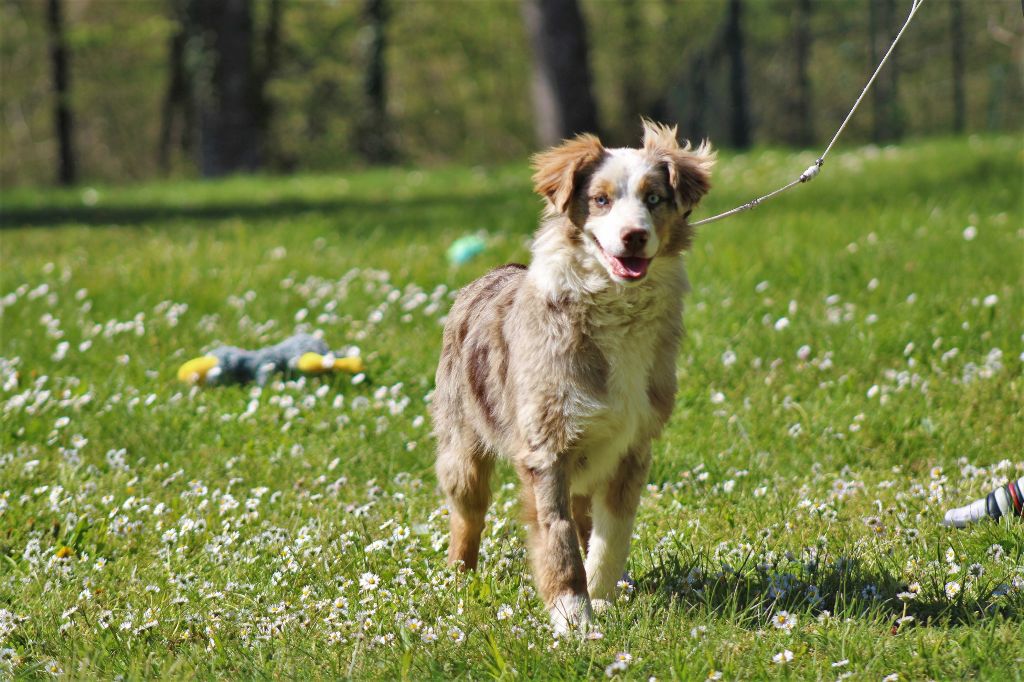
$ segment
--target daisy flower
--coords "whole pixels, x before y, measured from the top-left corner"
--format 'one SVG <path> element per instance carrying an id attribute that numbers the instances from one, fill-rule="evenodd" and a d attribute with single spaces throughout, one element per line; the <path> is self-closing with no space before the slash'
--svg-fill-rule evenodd
<path id="1" fill-rule="evenodd" d="M 377 589 L 380 583 L 380 579 L 378 575 L 371 572 L 365 572 L 360 577 L 359 583 L 362 591 L 373 591 Z"/>
<path id="2" fill-rule="evenodd" d="M 785 630 L 787 633 L 792 631 L 796 624 L 796 617 L 783 610 L 775 614 L 772 619 L 772 623 L 776 629 Z"/>
<path id="3" fill-rule="evenodd" d="M 794 655 L 792 651 L 787 649 L 774 655 L 772 659 L 774 663 L 779 664 L 784 664 L 789 662 L 793 660 Z"/>

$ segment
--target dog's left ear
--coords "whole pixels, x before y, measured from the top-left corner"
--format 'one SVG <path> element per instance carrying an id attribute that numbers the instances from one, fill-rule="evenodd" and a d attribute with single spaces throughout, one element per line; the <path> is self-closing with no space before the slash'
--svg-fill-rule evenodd
<path id="1" fill-rule="evenodd" d="M 574 194 L 582 185 L 587 175 L 595 169 L 605 153 L 604 147 L 596 136 L 589 134 L 581 134 L 571 140 L 566 140 L 560 145 L 532 156 L 532 165 L 535 171 L 532 178 L 536 192 L 549 200 L 560 213 L 566 213 Z"/>
<path id="2" fill-rule="evenodd" d="M 689 142 L 680 147 L 677 138 L 677 130 L 675 126 L 670 127 L 644 120 L 644 150 L 654 156 L 658 161 L 666 164 L 670 183 L 675 191 L 677 203 L 681 209 L 692 209 L 710 189 L 710 172 L 716 160 L 716 154 L 706 140 L 694 149 Z"/>

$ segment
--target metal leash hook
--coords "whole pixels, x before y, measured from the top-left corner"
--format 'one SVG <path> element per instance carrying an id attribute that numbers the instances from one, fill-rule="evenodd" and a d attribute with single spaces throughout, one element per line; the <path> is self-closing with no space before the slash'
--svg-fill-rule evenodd
<path id="1" fill-rule="evenodd" d="M 819 174 L 826 157 L 842 133 L 863 99 L 869 90 L 919 8 L 925 0 L 914 0 L 907 18 L 888 49 L 837 131 L 821 156 L 795 180 L 774 191 L 750 201 L 740 206 L 725 212 L 694 222 L 690 223 L 691 227 L 710 223 L 756 207 L 765 201 L 796 186 L 810 181 Z"/>

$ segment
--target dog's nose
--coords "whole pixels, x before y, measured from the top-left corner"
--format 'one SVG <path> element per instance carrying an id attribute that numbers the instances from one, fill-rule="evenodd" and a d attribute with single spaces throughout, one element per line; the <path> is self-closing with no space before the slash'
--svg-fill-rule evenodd
<path id="1" fill-rule="evenodd" d="M 621 236 L 624 245 L 629 252 L 634 253 L 642 251 L 648 241 L 649 235 L 647 230 L 632 228 L 627 228 L 622 231 Z"/>

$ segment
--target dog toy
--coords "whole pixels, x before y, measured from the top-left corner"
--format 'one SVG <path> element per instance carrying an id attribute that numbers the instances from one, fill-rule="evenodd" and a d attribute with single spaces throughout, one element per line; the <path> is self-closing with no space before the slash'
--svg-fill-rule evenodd
<path id="1" fill-rule="evenodd" d="M 1024 476 L 1016 481 L 1011 481 L 991 492 L 987 496 L 977 500 L 968 505 L 950 510 L 945 515 L 943 525 L 962 528 L 987 516 L 995 520 L 1007 515 L 1024 518 Z"/>
<path id="2" fill-rule="evenodd" d="M 340 371 L 358 373 L 365 369 L 360 356 L 336 357 L 322 340 L 306 334 L 297 334 L 278 344 L 257 350 L 247 350 L 230 346 L 219 347 L 202 356 L 185 362 L 178 370 L 178 379 L 186 383 L 210 386 L 229 384 L 242 384 L 254 381 L 259 385 L 264 385 L 274 373 L 314 375 Z"/>
<path id="3" fill-rule="evenodd" d="M 484 239 L 477 235 L 468 235 L 458 239 L 451 244 L 447 252 L 448 260 L 455 265 L 461 265 L 471 260 L 485 250 L 486 246 Z"/>

